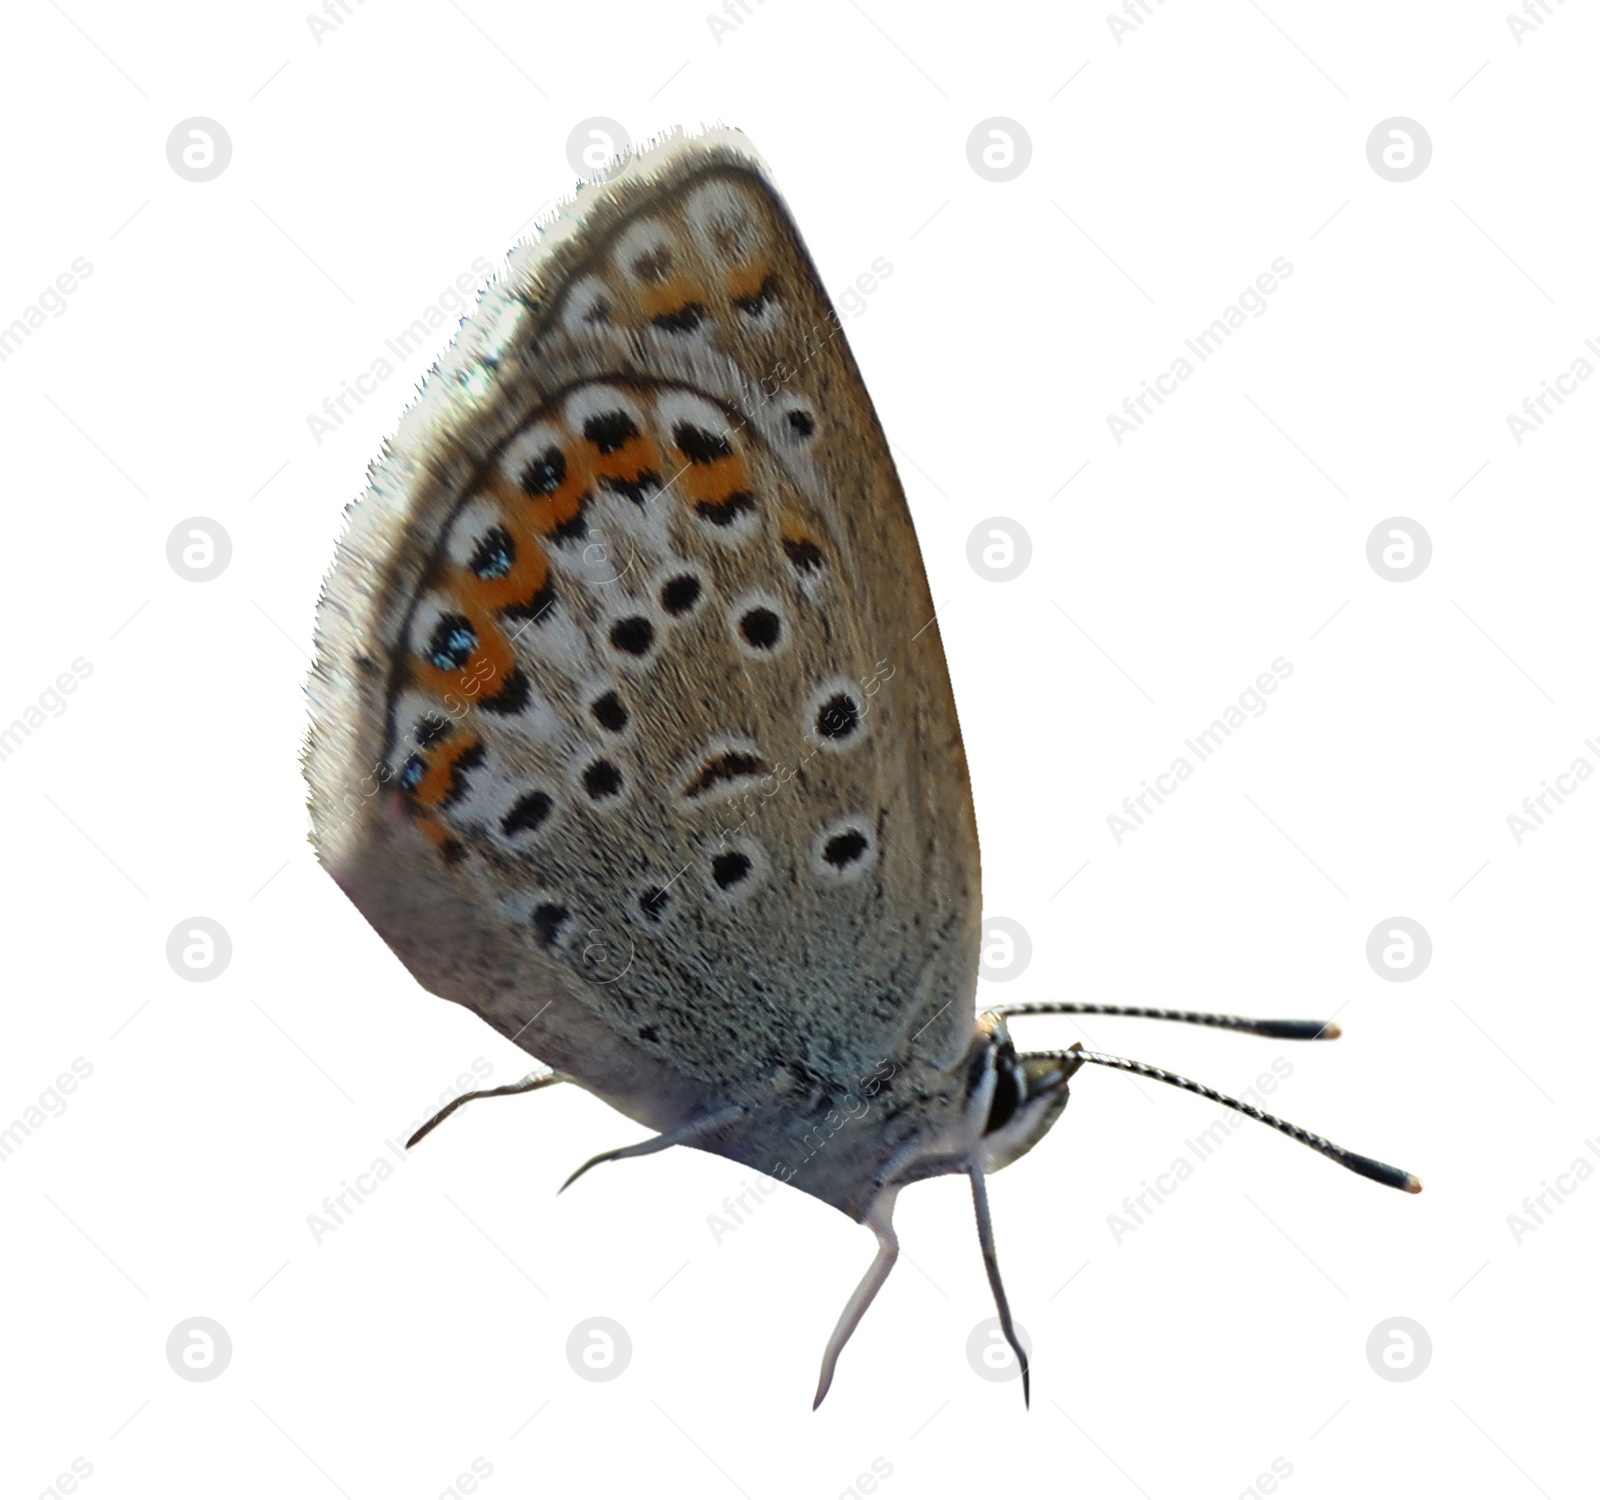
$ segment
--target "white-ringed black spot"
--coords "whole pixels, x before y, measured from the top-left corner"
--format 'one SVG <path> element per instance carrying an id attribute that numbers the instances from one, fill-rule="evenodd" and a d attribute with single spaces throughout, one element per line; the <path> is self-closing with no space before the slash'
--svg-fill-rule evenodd
<path id="1" fill-rule="evenodd" d="M 585 792 L 591 800 L 598 803 L 608 801 L 620 795 L 624 781 L 621 770 L 615 763 L 603 758 L 589 762 L 583 769 L 581 780 Z"/>
<path id="2" fill-rule="evenodd" d="M 738 618 L 738 631 L 743 640 L 755 651 L 769 653 L 779 645 L 783 631 L 783 621 L 777 611 L 765 605 L 756 605 L 746 610 Z"/>
<path id="3" fill-rule="evenodd" d="M 550 794 L 540 789 L 521 795 L 503 817 L 500 824 L 501 832 L 509 838 L 526 833 L 536 832 L 549 818 L 554 806 L 554 800 Z"/>
<path id="4" fill-rule="evenodd" d="M 816 422 L 811 413 L 802 408 L 796 407 L 784 412 L 784 420 L 788 435 L 793 441 L 802 442 L 811 438 L 816 430 Z"/>
<path id="5" fill-rule="evenodd" d="M 698 800 L 713 795 L 730 784 L 764 776 L 772 770 L 771 766 L 760 754 L 748 749 L 733 748 L 705 758 L 684 785 L 684 795 L 691 800 Z"/>
<path id="6" fill-rule="evenodd" d="M 641 658 L 649 652 L 655 640 L 655 628 L 653 623 L 644 615 L 628 615 L 613 621 L 609 629 L 608 638 L 614 649 L 634 658 Z"/>
<path id="7" fill-rule="evenodd" d="M 640 893 L 638 898 L 639 910 L 646 919 L 652 922 L 659 922 L 664 919 L 671 904 L 672 898 L 671 892 L 664 887 L 651 887 Z"/>
<path id="8" fill-rule="evenodd" d="M 536 906 L 530 915 L 530 924 L 537 940 L 544 947 L 549 948 L 556 944 L 570 919 L 570 911 L 565 907 L 555 902 L 545 902 Z"/>
<path id="9" fill-rule="evenodd" d="M 617 690 L 607 689 L 590 703 L 590 714 L 601 727 L 614 734 L 620 734 L 626 729 L 630 721 L 630 715 Z"/>
<path id="10" fill-rule="evenodd" d="M 840 689 L 828 697 L 818 706 L 812 726 L 819 738 L 836 743 L 848 743 L 859 736 L 862 723 L 862 706 L 850 691 Z"/>
<path id="11" fill-rule="evenodd" d="M 874 864 L 878 851 L 878 841 L 870 825 L 858 817 L 846 816 L 823 828 L 814 839 L 811 850 L 812 870 L 828 882 L 844 882 L 859 878 Z"/>
<path id="12" fill-rule="evenodd" d="M 711 860 L 711 877 L 720 890 L 726 891 L 741 884 L 749 878 L 753 868 L 753 862 L 749 855 L 737 850 L 729 850 L 714 855 Z"/>
<path id="13" fill-rule="evenodd" d="M 703 591 L 700 578 L 691 573 L 672 575 L 661 584 L 659 594 L 660 603 L 664 612 L 671 617 L 680 617 L 690 612 L 699 601 Z"/>
<path id="14" fill-rule="evenodd" d="M 609 454 L 620 450 L 626 443 L 639 435 L 639 430 L 630 416 L 621 410 L 592 415 L 585 421 L 583 430 L 585 438 L 603 454 Z"/>
<path id="15" fill-rule="evenodd" d="M 657 284 L 664 282 L 672 269 L 673 262 L 671 253 L 663 247 L 656 247 L 642 253 L 633 260 L 632 269 L 635 276 L 642 281 Z"/>
<path id="16" fill-rule="evenodd" d="M 836 869 L 842 870 L 860 860 L 869 847 L 870 842 L 867 836 L 858 830 L 848 830 L 834 835 L 825 841 L 822 848 L 822 854 L 825 861 Z"/>

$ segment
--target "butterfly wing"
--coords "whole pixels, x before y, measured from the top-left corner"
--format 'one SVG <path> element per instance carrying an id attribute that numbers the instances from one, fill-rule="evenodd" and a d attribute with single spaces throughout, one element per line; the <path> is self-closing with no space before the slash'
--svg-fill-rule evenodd
<path id="1" fill-rule="evenodd" d="M 520 248 L 429 380 L 355 506 L 319 610 L 307 767 L 318 856 L 426 988 L 466 1004 L 524 1047 L 658 1128 L 785 1069 L 848 1088 L 887 1059 L 952 1067 L 970 1037 L 980 914 L 978 845 L 958 722 L 915 534 L 884 438 L 839 324 L 787 210 L 742 135 L 670 138 L 585 188 L 535 245 Z"/>

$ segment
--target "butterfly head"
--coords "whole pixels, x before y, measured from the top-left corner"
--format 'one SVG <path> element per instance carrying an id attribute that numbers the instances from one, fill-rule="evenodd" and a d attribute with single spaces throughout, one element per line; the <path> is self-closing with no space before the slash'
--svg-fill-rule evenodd
<path id="1" fill-rule="evenodd" d="M 988 1012 L 979 1018 L 977 1035 L 969 1055 L 964 1120 L 971 1145 L 971 1156 L 987 1173 L 998 1170 L 1026 1154 L 1051 1128 L 1068 1102 L 1068 1082 L 1082 1064 L 1069 1056 L 1019 1056 L 1010 1038 L 1003 1017 Z"/>

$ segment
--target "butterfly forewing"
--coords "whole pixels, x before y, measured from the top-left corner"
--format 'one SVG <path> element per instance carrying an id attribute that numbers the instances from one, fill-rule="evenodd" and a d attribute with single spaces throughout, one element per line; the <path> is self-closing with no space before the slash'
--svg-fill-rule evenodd
<path id="1" fill-rule="evenodd" d="M 920 556 L 887 448 L 834 314 L 785 208 L 740 136 L 672 140 L 584 190 L 541 247 L 519 252 L 430 384 L 353 518 L 319 618 L 318 710 L 310 756 L 318 850 L 426 985 L 470 1005 L 529 1050 L 585 1077 L 570 1038 L 604 1035 L 609 1058 L 633 1056 L 712 1088 L 798 1069 L 847 1087 L 886 1058 L 953 1062 L 970 1036 L 978 918 L 977 844 L 959 732 Z"/>

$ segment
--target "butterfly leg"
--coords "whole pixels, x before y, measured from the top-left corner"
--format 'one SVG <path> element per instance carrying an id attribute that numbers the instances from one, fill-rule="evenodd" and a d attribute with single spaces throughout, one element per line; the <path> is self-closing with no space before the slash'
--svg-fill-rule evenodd
<path id="1" fill-rule="evenodd" d="M 995 1301 L 1003 1334 L 1019 1362 L 1025 1405 L 1029 1405 L 1029 1361 L 1015 1330 L 1009 1305 L 1000 1276 L 983 1170 L 977 1163 L 971 1163 L 968 1170 L 972 1188 L 982 1256 Z"/>
<path id="2" fill-rule="evenodd" d="M 570 1076 L 541 1066 L 536 1068 L 517 1083 L 479 1091 L 470 1092 L 455 1099 L 441 1109 L 412 1135 L 407 1144 L 408 1149 L 414 1146 L 462 1105 L 474 1099 L 503 1096 L 534 1091 L 556 1083 L 574 1081 Z"/>
<path id="3" fill-rule="evenodd" d="M 878 1239 L 879 1249 L 869 1269 L 847 1303 L 829 1340 L 824 1354 L 813 1409 L 818 1407 L 830 1388 L 840 1353 L 891 1272 L 899 1253 L 899 1241 L 891 1223 L 896 1191 L 888 1189 L 880 1192 L 864 1222 L 873 1230 Z"/>
<path id="4" fill-rule="evenodd" d="M 562 1192 L 591 1168 L 606 1162 L 652 1154 L 679 1144 L 694 1144 L 699 1140 L 714 1134 L 746 1112 L 746 1105 L 734 1104 L 639 1143 L 605 1152 L 590 1158 L 571 1174 L 558 1191 Z"/>

